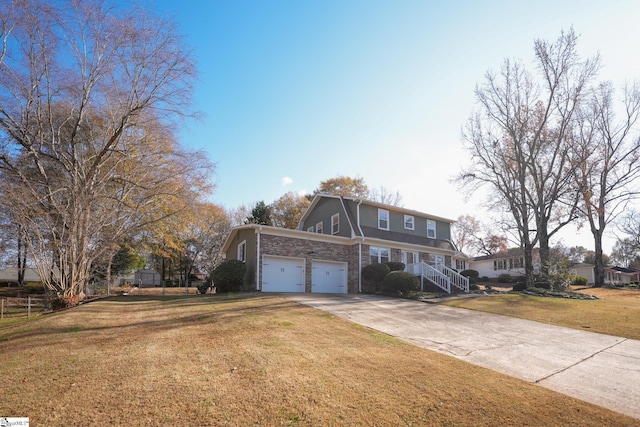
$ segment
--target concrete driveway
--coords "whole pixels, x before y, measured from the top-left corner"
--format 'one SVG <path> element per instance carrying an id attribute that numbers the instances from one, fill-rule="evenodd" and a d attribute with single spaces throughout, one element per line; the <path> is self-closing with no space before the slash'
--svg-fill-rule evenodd
<path id="1" fill-rule="evenodd" d="M 405 340 L 418 346 L 449 355 L 479 366 L 485 367 L 612 410 L 640 419 L 640 341 L 555 326 L 498 315 L 402 299 L 365 295 L 286 294 L 286 298 L 333 314 L 351 321 Z"/>

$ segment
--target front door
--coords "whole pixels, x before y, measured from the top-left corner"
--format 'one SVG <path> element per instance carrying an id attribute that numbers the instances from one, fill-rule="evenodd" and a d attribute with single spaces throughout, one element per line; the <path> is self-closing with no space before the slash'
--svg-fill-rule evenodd
<path id="1" fill-rule="evenodd" d="M 405 265 L 405 271 L 414 274 L 420 274 L 419 257 L 418 252 L 410 251 L 402 251 L 402 261 Z"/>

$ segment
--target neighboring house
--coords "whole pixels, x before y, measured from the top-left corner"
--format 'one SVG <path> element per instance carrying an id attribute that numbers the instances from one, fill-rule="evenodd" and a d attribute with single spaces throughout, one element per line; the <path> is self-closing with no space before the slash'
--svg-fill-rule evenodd
<path id="1" fill-rule="evenodd" d="M 587 278 L 587 283 L 591 285 L 595 284 L 595 279 L 594 266 L 593 264 L 585 263 L 575 263 L 577 264 L 572 264 L 569 268 L 570 273 L 574 275 L 582 276 Z"/>
<path id="2" fill-rule="evenodd" d="M 524 261 L 524 250 L 520 248 L 508 249 L 508 251 L 490 255 L 476 257 L 470 260 L 469 264 L 469 268 L 477 271 L 480 277 L 497 278 L 503 275 L 507 274 L 511 276 L 522 276 L 525 274 Z M 540 264 L 538 250 L 534 248 L 533 255 L 534 272 L 538 273 Z"/>
<path id="3" fill-rule="evenodd" d="M 18 283 L 18 269 L 15 267 L 8 267 L 0 271 L 0 283 L 10 282 L 11 283 Z M 25 268 L 24 281 L 25 283 L 30 282 L 41 282 L 41 278 L 36 268 Z"/>
<path id="4" fill-rule="evenodd" d="M 144 287 L 161 286 L 161 275 L 153 269 L 145 268 L 135 272 L 134 277 L 134 285 Z"/>
<path id="5" fill-rule="evenodd" d="M 246 283 L 263 292 L 297 292 L 356 293 L 362 291 L 361 271 L 366 265 L 391 261 L 404 262 L 407 271 L 423 277 L 423 287 L 436 286 L 450 292 L 452 286 L 468 290 L 468 280 L 449 268 L 456 252 L 450 241 L 450 230 L 451 220 L 415 211 L 370 201 L 324 194 L 318 194 L 313 200 L 300 221 L 297 230 L 249 224 L 237 227 L 232 230 L 223 247 L 227 259 L 236 259 L 246 262 L 247 268 Z"/>
<path id="6" fill-rule="evenodd" d="M 627 283 L 636 282 L 640 281 L 640 271 L 632 268 L 628 268 L 616 266 L 611 267 L 605 267 L 605 281 L 613 283 Z"/>

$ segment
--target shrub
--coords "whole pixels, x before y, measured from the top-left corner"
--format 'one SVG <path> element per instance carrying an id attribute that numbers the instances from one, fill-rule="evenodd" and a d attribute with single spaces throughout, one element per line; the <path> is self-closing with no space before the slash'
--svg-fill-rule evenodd
<path id="1" fill-rule="evenodd" d="M 210 287 L 210 283 L 208 282 L 200 282 L 197 286 L 198 292 L 201 294 L 206 294 Z"/>
<path id="2" fill-rule="evenodd" d="M 405 293 L 418 290 L 420 286 L 419 278 L 415 275 L 407 272 L 399 271 L 393 271 L 386 275 L 383 281 L 383 289 L 387 291 L 395 291 L 401 293 Z"/>
<path id="3" fill-rule="evenodd" d="M 583 276 L 575 275 L 571 277 L 571 285 L 576 286 L 583 287 L 587 286 L 588 280 L 588 278 Z"/>
<path id="4" fill-rule="evenodd" d="M 460 272 L 461 275 L 465 276 L 465 277 L 478 279 L 479 277 L 479 272 L 475 270 L 469 269 L 468 269 Z"/>
<path id="5" fill-rule="evenodd" d="M 479 285 L 474 283 L 472 283 L 470 282 L 469 286 L 469 290 L 472 291 L 479 291 L 480 289 Z"/>
<path id="6" fill-rule="evenodd" d="M 363 292 L 372 293 L 378 291 L 384 279 L 390 271 L 389 267 L 386 264 L 374 263 L 363 267 L 362 272 L 362 276 L 364 280 L 363 287 Z"/>
<path id="7" fill-rule="evenodd" d="M 376 282 L 382 282 L 383 280 L 390 271 L 390 268 L 386 264 L 374 263 L 364 267 L 362 270 L 362 277 L 367 280 L 370 280 Z"/>
<path id="8" fill-rule="evenodd" d="M 385 262 L 387 263 L 383 263 L 388 266 L 390 271 L 392 272 L 395 271 L 404 271 L 406 266 L 405 265 L 404 263 L 400 262 Z"/>
<path id="9" fill-rule="evenodd" d="M 57 297 L 50 299 L 50 305 L 52 310 L 55 311 L 64 309 L 78 305 L 82 301 L 82 297 L 78 295 L 74 296 L 62 297 Z"/>
<path id="10" fill-rule="evenodd" d="M 243 281 L 246 270 L 246 266 L 244 262 L 236 260 L 227 260 L 220 264 L 213 272 L 212 277 L 217 293 L 238 292 L 242 290 Z"/>
<path id="11" fill-rule="evenodd" d="M 518 282 L 513 285 L 513 291 L 522 291 L 526 289 L 526 283 L 524 282 Z"/>
<path id="12" fill-rule="evenodd" d="M 542 289 L 550 290 L 552 289 L 552 285 L 551 282 L 544 280 L 540 280 L 542 281 L 537 281 L 534 283 L 534 287 Z"/>
<path id="13" fill-rule="evenodd" d="M 501 283 L 508 283 L 512 282 L 512 278 L 510 274 L 507 273 L 503 273 L 498 276 L 498 282 Z"/>

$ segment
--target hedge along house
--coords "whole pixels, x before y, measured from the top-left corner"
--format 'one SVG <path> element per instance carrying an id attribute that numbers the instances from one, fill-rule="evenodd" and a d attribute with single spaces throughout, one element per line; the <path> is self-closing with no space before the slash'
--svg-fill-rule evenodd
<path id="1" fill-rule="evenodd" d="M 375 202 L 319 193 L 313 200 L 295 230 L 251 224 L 236 227 L 232 230 L 223 247 L 226 258 L 244 261 L 247 266 L 245 281 L 247 285 L 263 292 L 292 292 L 357 293 L 362 291 L 362 279 L 360 273 L 365 265 L 392 261 L 403 262 L 408 272 L 421 276 L 423 289 L 434 288 L 450 292 L 454 289 L 468 291 L 468 280 L 449 267 L 455 262 L 455 249 L 450 241 L 450 228 L 452 220 Z"/>

